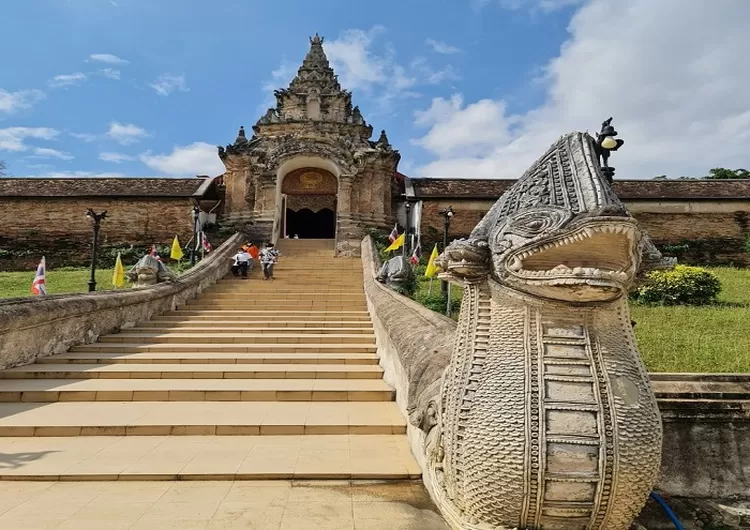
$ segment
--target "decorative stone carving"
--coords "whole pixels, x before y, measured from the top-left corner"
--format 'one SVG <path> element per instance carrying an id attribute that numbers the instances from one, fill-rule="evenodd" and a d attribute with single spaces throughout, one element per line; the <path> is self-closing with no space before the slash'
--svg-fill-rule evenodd
<path id="1" fill-rule="evenodd" d="M 464 294 L 453 351 L 440 391 L 417 418 L 426 434 L 426 482 L 449 524 L 456 530 L 523 528 L 625 530 L 643 506 L 656 480 L 661 458 L 661 422 L 649 379 L 637 349 L 628 311 L 627 293 L 640 269 L 661 261 L 646 236 L 614 194 L 597 164 L 591 136 L 576 132 L 562 137 L 504 194 L 466 240 L 453 242 L 437 260 L 443 278 L 463 285 Z M 648 264 L 643 259 L 643 248 L 649 249 Z"/>
<path id="2" fill-rule="evenodd" d="M 396 256 L 385 262 L 381 268 L 376 278 L 379 282 L 384 283 L 395 290 L 400 290 L 404 288 L 408 282 L 414 278 L 414 273 L 410 263 L 404 256 Z"/>
<path id="3" fill-rule="evenodd" d="M 336 206 L 336 197 L 333 195 L 292 195 L 287 197 L 286 208 L 294 211 L 298 211 L 304 209 L 308 209 L 315 213 L 316 213 L 324 209 L 329 209 L 335 212 Z"/>
<path id="4" fill-rule="evenodd" d="M 338 190 L 338 183 L 336 177 L 329 172 L 321 169 L 313 168 L 302 168 L 289 173 L 284 178 L 282 185 L 282 194 L 309 195 L 321 195 L 326 194 L 335 195 Z"/>
<path id="5" fill-rule="evenodd" d="M 127 274 L 128 279 L 136 286 L 144 286 L 153 285 L 173 279 L 177 277 L 161 262 L 151 255 L 146 255 L 139 260 L 131 269 Z"/>

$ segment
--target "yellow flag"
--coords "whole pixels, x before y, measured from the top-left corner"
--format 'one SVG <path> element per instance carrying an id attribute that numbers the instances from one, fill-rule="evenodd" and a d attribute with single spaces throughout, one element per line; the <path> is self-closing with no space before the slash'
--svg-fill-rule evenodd
<path id="1" fill-rule="evenodd" d="M 403 233 L 384 251 L 388 252 L 399 249 L 399 248 L 403 246 L 405 239 L 405 233 Z"/>
<path id="2" fill-rule="evenodd" d="M 118 252 L 115 265 L 112 281 L 112 283 L 115 288 L 116 289 L 124 285 L 124 271 L 121 259 L 120 253 Z"/>
<path id="3" fill-rule="evenodd" d="M 425 277 L 432 278 L 437 272 L 437 268 L 435 264 L 435 261 L 439 256 L 437 243 L 434 248 L 430 256 L 425 272 Z"/>
<path id="4" fill-rule="evenodd" d="M 173 259 L 178 260 L 182 259 L 183 255 L 184 255 L 176 235 L 171 246 L 170 258 Z"/>

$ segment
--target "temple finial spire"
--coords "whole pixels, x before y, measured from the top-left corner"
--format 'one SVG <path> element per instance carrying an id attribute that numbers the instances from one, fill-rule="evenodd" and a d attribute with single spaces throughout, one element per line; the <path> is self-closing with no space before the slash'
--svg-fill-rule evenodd
<path id="1" fill-rule="evenodd" d="M 246 134 L 244 128 L 244 126 L 241 126 L 239 130 L 238 135 L 235 141 L 235 144 L 239 144 L 246 143 L 247 141 Z"/>
<path id="2" fill-rule="evenodd" d="M 310 38 L 310 43 L 313 45 L 321 45 L 324 41 L 324 37 L 318 36 L 320 35 L 316 32 L 315 36 Z"/>

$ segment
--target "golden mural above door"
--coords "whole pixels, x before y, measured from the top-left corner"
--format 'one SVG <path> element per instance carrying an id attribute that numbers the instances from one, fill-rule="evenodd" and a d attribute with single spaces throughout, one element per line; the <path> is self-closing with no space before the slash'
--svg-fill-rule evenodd
<path id="1" fill-rule="evenodd" d="M 336 177 L 328 171 L 316 168 L 302 168 L 288 173 L 284 178 L 282 185 L 282 193 L 288 195 L 336 195 L 338 187 Z"/>

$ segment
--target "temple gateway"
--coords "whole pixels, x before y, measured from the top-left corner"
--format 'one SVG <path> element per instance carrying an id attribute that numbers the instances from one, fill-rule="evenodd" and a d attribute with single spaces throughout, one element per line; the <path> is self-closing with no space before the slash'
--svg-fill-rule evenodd
<path id="1" fill-rule="evenodd" d="M 336 255 L 354 255 L 358 253 L 363 230 L 367 228 L 385 228 L 394 221 L 394 177 L 400 157 L 390 144 L 384 130 L 376 141 L 371 140 L 374 128 L 366 122 L 358 107 L 352 105 L 352 93 L 342 88 L 323 50 L 323 38 L 317 35 L 310 39 L 310 49 L 289 88 L 275 91 L 276 107 L 268 110 L 253 127 L 250 139 L 242 126 L 234 143 L 218 149 L 226 170 L 223 179 L 225 190 L 224 218 L 256 240 L 275 240 L 286 236 L 306 238 L 335 238 Z"/>

